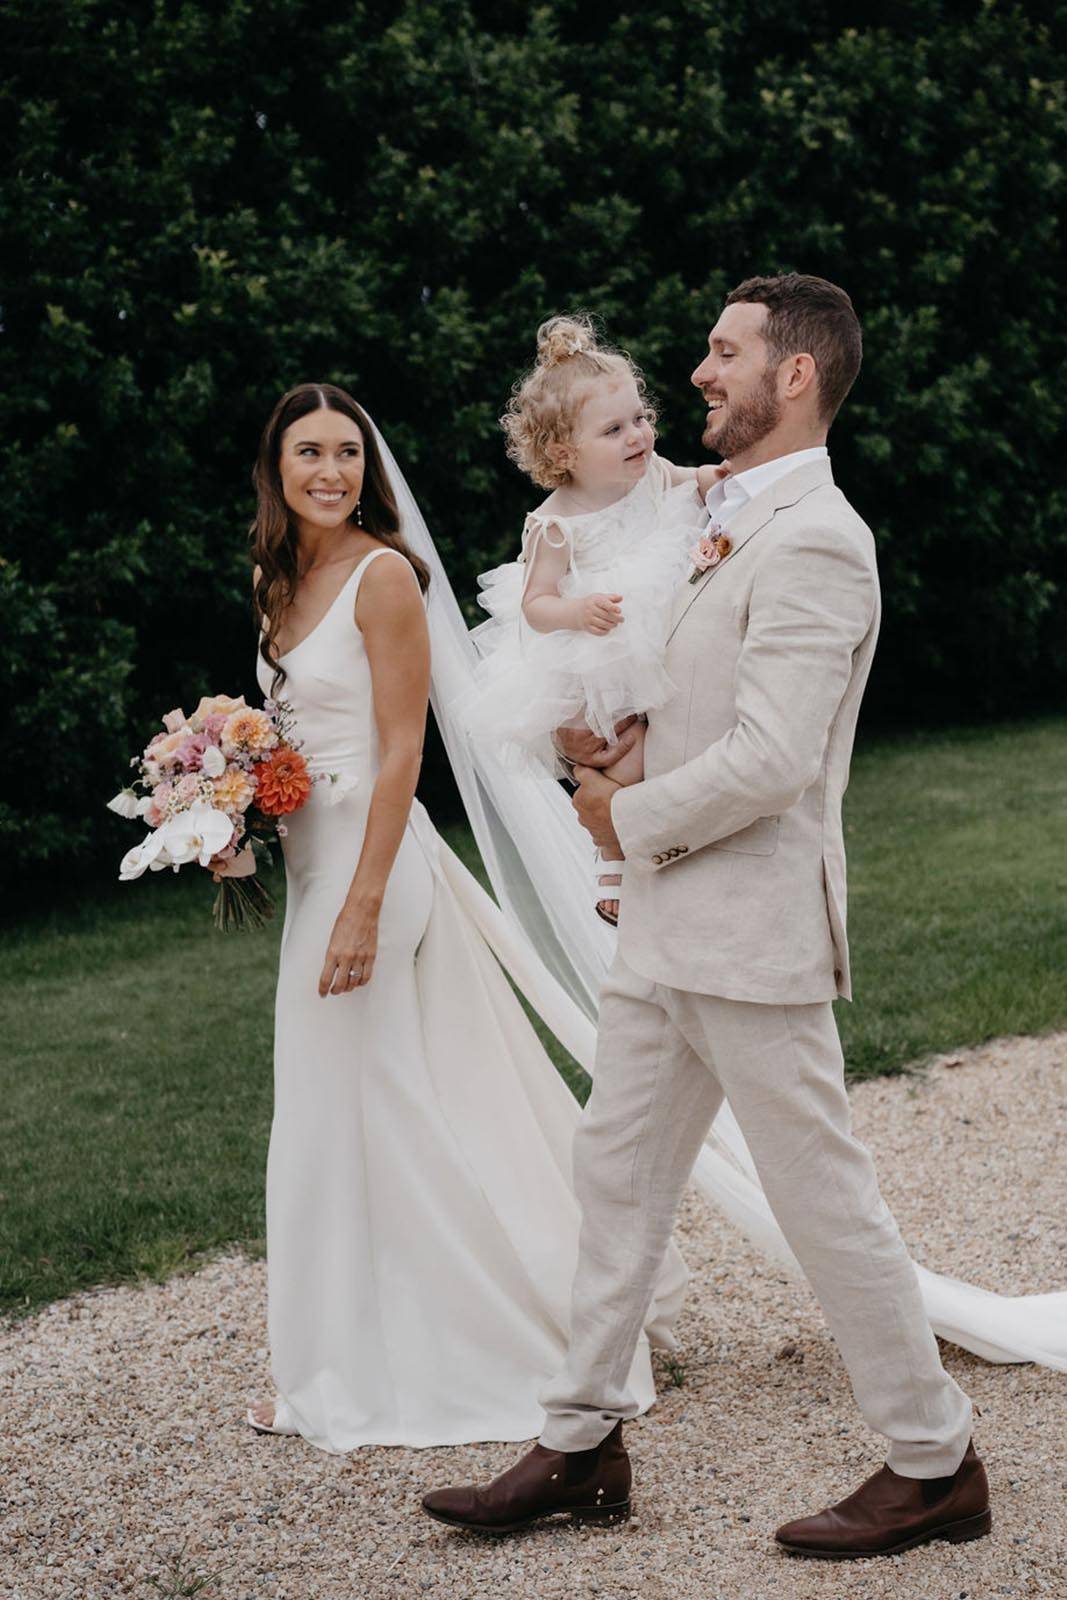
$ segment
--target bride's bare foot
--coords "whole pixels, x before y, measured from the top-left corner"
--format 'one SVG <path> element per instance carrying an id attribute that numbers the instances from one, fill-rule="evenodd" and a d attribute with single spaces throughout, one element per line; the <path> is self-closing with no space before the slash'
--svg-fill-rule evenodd
<path id="1" fill-rule="evenodd" d="M 249 1411 L 249 1415 L 255 1423 L 263 1427 L 270 1427 L 274 1426 L 275 1404 L 274 1400 L 260 1400 L 253 1404 Z"/>

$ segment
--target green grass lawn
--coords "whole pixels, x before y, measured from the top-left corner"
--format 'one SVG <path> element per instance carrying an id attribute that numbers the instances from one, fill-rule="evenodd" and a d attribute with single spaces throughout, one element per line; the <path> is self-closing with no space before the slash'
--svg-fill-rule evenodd
<path id="1" fill-rule="evenodd" d="M 109 887 L 87 902 L 48 907 L 0 936 L 0 1307 L 15 1313 L 89 1285 L 164 1274 L 229 1241 L 261 1248 L 265 1149 L 270 1120 L 272 1007 L 279 920 L 263 935 L 220 936 L 210 926 L 211 885 L 188 871 Z M 1036 1032 L 1067 1024 L 1067 719 L 911 738 L 872 744 L 857 754 L 847 804 L 855 1005 L 838 1007 L 850 1075 L 896 1071 L 923 1056 L 1004 1034 Z M 461 829 L 449 829 L 449 840 L 473 866 L 471 843 Z M 576 1088 L 582 1083 L 556 1047 L 555 1057 Z"/>

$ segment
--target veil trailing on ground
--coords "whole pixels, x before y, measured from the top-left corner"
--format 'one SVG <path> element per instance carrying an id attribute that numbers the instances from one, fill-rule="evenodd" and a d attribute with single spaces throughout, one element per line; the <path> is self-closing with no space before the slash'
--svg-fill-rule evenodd
<path id="1" fill-rule="evenodd" d="M 427 608 L 432 658 L 431 704 L 465 810 L 502 914 L 483 909 L 479 930 L 530 1005 L 585 1070 L 592 1073 L 598 988 L 614 954 L 615 933 L 591 913 L 588 891 L 595 853 L 559 783 L 518 771 L 470 744 L 449 709 L 472 683 L 479 655 L 421 512 L 387 444 L 375 428 L 375 437 L 399 507 L 403 539 L 431 570 Z M 934 1332 L 990 1362 L 1033 1361 L 1067 1372 L 1067 1293 L 1013 1297 L 997 1295 L 917 1266 L 925 1306 Z M 771 1211 L 737 1122 L 724 1102 L 692 1174 L 701 1192 L 763 1252 L 798 1277 L 802 1273 Z"/>

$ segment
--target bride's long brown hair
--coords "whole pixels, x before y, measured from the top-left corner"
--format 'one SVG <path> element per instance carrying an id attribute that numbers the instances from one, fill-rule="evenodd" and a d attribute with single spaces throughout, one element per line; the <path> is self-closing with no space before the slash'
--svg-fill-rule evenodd
<path id="1" fill-rule="evenodd" d="M 253 596 L 256 623 L 262 631 L 260 654 L 272 673 L 272 695 L 287 675 L 272 653 L 284 614 L 293 599 L 299 577 L 297 527 L 283 493 L 279 463 L 281 440 L 288 427 L 310 413 L 323 408 L 342 413 L 357 424 L 363 439 L 364 475 L 360 495 L 361 524 L 349 521 L 382 543 L 402 554 L 410 563 L 424 593 L 430 582 L 429 569 L 407 546 L 400 533 L 400 516 L 368 416 L 345 390 L 328 383 L 304 383 L 293 388 L 280 398 L 263 432 L 253 473 L 258 508 L 250 532 L 253 559 L 260 569 Z"/>

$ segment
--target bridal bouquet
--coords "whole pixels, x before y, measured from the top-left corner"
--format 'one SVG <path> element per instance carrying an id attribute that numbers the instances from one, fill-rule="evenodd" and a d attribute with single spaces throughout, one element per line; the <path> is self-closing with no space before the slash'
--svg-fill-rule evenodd
<path id="1" fill-rule="evenodd" d="M 148 869 L 178 868 L 193 861 L 210 870 L 220 887 L 214 903 L 214 923 L 223 931 L 262 925 L 273 913 L 273 900 L 256 875 L 257 864 L 271 864 L 269 845 L 285 834 L 284 818 L 306 804 L 314 781 L 293 737 L 293 717 L 286 703 L 267 700 L 262 710 L 247 706 L 243 697 L 204 696 L 189 718 L 178 708 L 163 716 L 163 729 L 129 765 L 138 768 L 138 776 L 108 803 L 110 809 L 127 818 L 142 818 L 152 831 L 123 857 L 118 874 L 123 881 L 139 877 Z"/>

